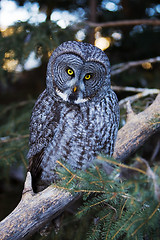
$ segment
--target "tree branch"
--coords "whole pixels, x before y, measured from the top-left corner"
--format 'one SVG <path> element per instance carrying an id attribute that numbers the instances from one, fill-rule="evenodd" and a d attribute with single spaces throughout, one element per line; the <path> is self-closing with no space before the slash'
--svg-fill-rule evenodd
<path id="1" fill-rule="evenodd" d="M 156 89 L 144 88 L 128 87 L 129 86 L 122 87 L 124 86 L 112 86 L 112 89 L 115 91 L 123 91 L 130 92 L 134 92 L 138 93 L 136 92 L 140 93 L 146 91 L 144 92 L 149 92 L 149 94 L 158 94 L 160 93 L 160 89 Z"/>
<path id="2" fill-rule="evenodd" d="M 5 219 L 0 222 L 0 240 L 15 240 L 28 239 L 28 237 L 32 235 L 42 227 L 50 220 L 50 221 L 62 212 L 64 208 L 70 204 L 77 199 L 77 196 L 73 196 L 68 192 L 57 188 L 51 185 L 43 191 L 36 194 L 34 194 L 31 185 L 31 175 L 28 171 L 27 175 L 24 189 L 21 201 L 11 214 L 6 217 Z"/>
<path id="3" fill-rule="evenodd" d="M 113 157 L 118 160 L 122 161 L 126 159 L 140 147 L 154 134 L 158 131 L 160 131 L 160 92 L 152 104 L 142 112 L 138 114 L 134 114 L 133 118 L 128 118 L 130 119 L 118 132 L 115 149 Z"/>
<path id="4" fill-rule="evenodd" d="M 0 137 L 0 143 L 8 143 L 14 141 L 18 141 L 22 139 L 29 138 L 29 134 L 25 134 L 27 135 L 22 135 L 12 138 L 9 137 L 11 136 Z"/>
<path id="5" fill-rule="evenodd" d="M 0 222 L 0 240 L 15 240 L 26 239 L 47 223 L 47 222 L 56 217 L 69 205 L 79 198 L 79 195 L 72 195 L 68 192 L 58 188 L 59 187 L 51 186 L 43 191 L 36 194 L 33 193 L 31 186 L 31 176 L 28 172 L 21 201 L 12 213 L 6 217 L 3 221 Z M 142 112 L 137 115 L 133 113 L 130 104 L 128 110 L 128 114 L 133 116 L 128 118 L 127 123 L 119 130 L 114 153 L 114 158 L 121 161 L 126 159 L 141 146 L 142 146 L 147 139 L 156 132 L 160 130 L 160 93 L 156 98 L 154 102 L 146 109 Z"/>
<path id="6" fill-rule="evenodd" d="M 113 21 L 102 23 L 96 23 L 87 21 L 86 24 L 87 24 L 91 27 L 117 27 L 122 26 L 135 25 L 139 25 L 143 24 L 147 25 L 151 25 L 155 26 L 160 25 L 160 20 L 156 19 L 135 19 L 133 20 L 125 20 L 117 21 Z"/>
<path id="7" fill-rule="evenodd" d="M 111 75 L 113 76 L 123 72 L 124 71 L 128 70 L 129 68 L 134 67 L 141 65 L 145 63 L 151 63 L 160 62 L 160 56 L 156 56 L 158 57 L 146 59 L 137 61 L 132 61 L 124 63 L 117 64 L 112 66 L 111 69 Z"/>
<path id="8" fill-rule="evenodd" d="M 116 86 L 112 86 L 112 89 L 115 91 L 125 91 L 134 92 L 138 92 L 137 94 L 130 96 L 127 97 L 119 101 L 119 104 L 120 108 L 127 104 L 129 101 L 130 103 L 134 102 L 134 101 L 146 96 L 151 95 L 158 94 L 160 93 L 160 89 L 153 89 L 143 88 L 127 87 Z"/>

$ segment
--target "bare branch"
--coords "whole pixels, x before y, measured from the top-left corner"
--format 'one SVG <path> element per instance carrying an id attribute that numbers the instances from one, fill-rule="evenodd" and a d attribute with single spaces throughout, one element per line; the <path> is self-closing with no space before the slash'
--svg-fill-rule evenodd
<path id="1" fill-rule="evenodd" d="M 158 94 L 160 93 L 160 89 L 156 89 L 142 88 L 128 87 L 129 86 L 124 87 L 120 86 L 111 86 L 114 91 L 118 91 L 133 92 L 142 92 L 146 91 L 144 92 L 149 92 L 149 94 Z"/>
<path id="2" fill-rule="evenodd" d="M 144 24 L 147 25 L 151 25 L 155 26 L 160 25 L 160 20 L 156 19 L 136 19 L 132 20 L 125 20 L 117 21 L 113 21 L 102 23 L 96 23 L 87 21 L 86 24 L 87 24 L 91 27 L 117 27 L 121 26 L 138 25 Z"/>
<path id="3" fill-rule="evenodd" d="M 146 91 L 139 93 L 132 96 L 126 97 L 126 98 L 119 101 L 119 103 L 120 107 L 125 106 L 123 105 L 127 104 L 128 100 L 131 104 L 132 103 L 137 100 L 141 98 L 149 95 L 156 94 L 155 92 L 149 91 Z M 160 90 L 158 91 L 159 93 L 160 91 Z M 152 90 L 151 88 L 150 90 Z"/>
<path id="4" fill-rule="evenodd" d="M 125 91 L 134 92 L 138 92 L 137 94 L 130 96 L 127 97 L 119 101 L 119 105 L 120 107 L 124 107 L 124 105 L 126 105 L 129 101 L 130 103 L 130 104 L 139 99 L 143 97 L 145 97 L 149 95 L 159 94 L 160 93 L 160 89 L 154 89 L 142 88 L 126 87 L 116 86 L 112 86 L 112 89 L 115 91 Z"/>
<path id="5" fill-rule="evenodd" d="M 126 122 L 128 122 L 132 119 L 133 119 L 136 114 L 134 113 L 132 108 L 131 105 L 130 101 L 128 101 L 126 105 L 127 109 L 127 117 Z"/>
<path id="6" fill-rule="evenodd" d="M 31 185 L 31 176 L 29 172 L 28 172 L 23 193 L 22 198 L 20 202 L 13 212 L 0 222 L 0 240 L 15 240 L 28 239 L 31 235 L 37 231 L 42 227 L 50 220 L 50 221 L 55 217 L 61 213 L 65 207 L 72 203 L 77 197 L 72 195 L 68 192 L 57 188 L 53 186 L 49 186 L 48 188 L 43 191 L 36 194 L 33 193 Z"/>
<path id="7" fill-rule="evenodd" d="M 114 153 L 113 157 L 118 160 L 122 161 L 126 159 L 147 141 L 151 135 L 152 136 L 155 132 L 160 131 L 160 92 L 152 104 L 142 112 L 138 114 L 134 115 L 135 116 L 123 126 L 118 132 L 118 134 Z"/>
<path id="8" fill-rule="evenodd" d="M 113 76 L 123 72 L 124 71 L 128 70 L 129 68 L 138 66 L 148 62 L 151 63 L 160 62 L 160 56 L 158 56 L 154 58 L 144 59 L 146 60 L 133 61 L 129 61 L 131 62 L 117 64 L 112 66 L 111 71 L 111 75 Z"/>
<path id="9" fill-rule="evenodd" d="M 10 138 L 10 136 L 1 137 L 0 139 L 0 143 L 8 143 L 14 141 L 18 141 L 25 138 L 29 138 L 29 134 L 25 134 L 27 135 L 22 135 L 12 138 Z"/>

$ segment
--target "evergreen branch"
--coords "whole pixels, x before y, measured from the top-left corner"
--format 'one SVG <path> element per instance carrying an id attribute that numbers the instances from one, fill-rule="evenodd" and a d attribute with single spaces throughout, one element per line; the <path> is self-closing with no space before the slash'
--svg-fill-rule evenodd
<path id="1" fill-rule="evenodd" d="M 132 222 L 131 223 L 125 230 L 128 231 L 129 231 L 129 230 L 131 227 L 132 225 L 133 227 L 134 223 L 142 219 L 137 219 Z M 136 211 L 134 211 L 130 218 L 127 220 L 129 222 L 136 213 Z"/>
<path id="2" fill-rule="evenodd" d="M 122 214 L 128 200 L 129 199 L 126 199 L 122 207 L 119 218 L 121 218 Z"/>
<path id="3" fill-rule="evenodd" d="M 112 224 L 114 216 L 114 214 L 113 214 L 110 222 L 108 228 L 106 236 L 105 240 L 106 239 L 107 240 L 109 233 L 110 228 Z"/>
<path id="4" fill-rule="evenodd" d="M 103 203 L 109 199 L 104 199 L 100 201 L 86 207 L 82 210 L 77 213 L 77 215 L 81 214 L 82 212 L 87 211 L 85 210 L 96 206 L 101 204 L 102 203 Z"/>
<path id="5" fill-rule="evenodd" d="M 72 180 L 76 178 L 77 179 L 82 179 L 80 177 L 73 173 L 61 162 L 57 160 L 56 162 L 68 172 L 72 177 L 71 176 L 70 180 L 65 184 L 68 185 L 72 182 Z M 59 172 L 58 173 L 59 175 Z"/>
<path id="6" fill-rule="evenodd" d="M 100 217 L 100 221 L 101 221 L 108 217 L 108 215 L 112 214 L 111 213 L 107 213 L 106 215 L 101 218 Z"/>
<path id="7" fill-rule="evenodd" d="M 96 170 L 98 174 L 100 181 L 101 182 L 103 183 L 102 175 L 101 174 L 98 166 L 96 166 Z"/>
<path id="8" fill-rule="evenodd" d="M 105 191 L 99 190 L 91 190 L 85 189 L 81 189 L 79 190 L 74 190 L 74 192 L 79 193 L 105 193 Z"/>
<path id="9" fill-rule="evenodd" d="M 160 203 L 158 203 L 158 204 L 153 212 L 148 218 L 149 219 L 146 219 L 141 225 L 140 224 L 136 230 L 135 228 L 135 231 L 130 235 L 133 236 L 134 236 L 141 227 L 142 229 L 142 226 L 148 222 L 154 215 L 158 210 L 160 206 Z"/>
<path id="10" fill-rule="evenodd" d="M 110 160 L 106 158 L 100 156 L 96 157 L 100 160 L 105 161 L 112 164 L 119 166 L 119 167 L 128 169 L 137 171 L 138 172 L 142 173 L 146 175 L 146 172 L 138 168 L 126 165 L 112 160 Z"/>
<path id="11" fill-rule="evenodd" d="M 119 232 L 126 226 L 124 225 L 128 225 L 127 224 L 133 217 L 136 213 L 136 211 L 134 211 L 132 215 L 131 215 L 129 219 L 127 219 L 127 220 L 118 230 L 114 235 L 112 238 L 112 240 L 116 237 Z"/>
<path id="12" fill-rule="evenodd" d="M 74 178 L 76 178 L 76 175 L 73 175 L 67 183 L 66 185 L 69 185 L 71 183 Z"/>
<path id="13" fill-rule="evenodd" d="M 73 176 L 75 175 L 63 164 L 59 161 L 57 160 L 56 162 L 61 166 L 69 173 Z"/>

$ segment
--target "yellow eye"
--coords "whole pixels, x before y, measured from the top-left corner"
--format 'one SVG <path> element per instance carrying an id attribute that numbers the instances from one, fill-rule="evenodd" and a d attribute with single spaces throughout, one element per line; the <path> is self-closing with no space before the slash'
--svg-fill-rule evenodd
<path id="1" fill-rule="evenodd" d="M 74 74 L 74 71 L 70 68 L 67 69 L 67 74 L 71 76 Z"/>
<path id="2" fill-rule="evenodd" d="M 85 76 L 85 80 L 89 80 L 91 78 L 91 74 L 86 74 Z"/>

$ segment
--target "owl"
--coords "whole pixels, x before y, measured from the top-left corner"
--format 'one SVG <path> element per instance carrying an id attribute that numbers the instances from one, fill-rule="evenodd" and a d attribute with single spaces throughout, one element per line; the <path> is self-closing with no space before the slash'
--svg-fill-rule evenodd
<path id="1" fill-rule="evenodd" d="M 113 153 L 119 122 L 119 107 L 116 94 L 111 90 L 110 83 L 110 64 L 108 58 L 104 52 L 98 48 L 90 44 L 81 42 L 69 41 L 61 44 L 52 54 L 47 67 L 46 88 L 39 97 L 33 109 L 30 124 L 30 134 L 28 158 L 29 160 L 29 170 L 32 176 L 32 184 L 34 192 L 40 192 L 52 183 L 58 181 L 58 176 L 56 170 L 58 164 L 56 160 L 62 160 L 74 170 L 79 169 L 83 170 L 95 164 L 97 154 L 102 153 L 111 156 Z"/>

